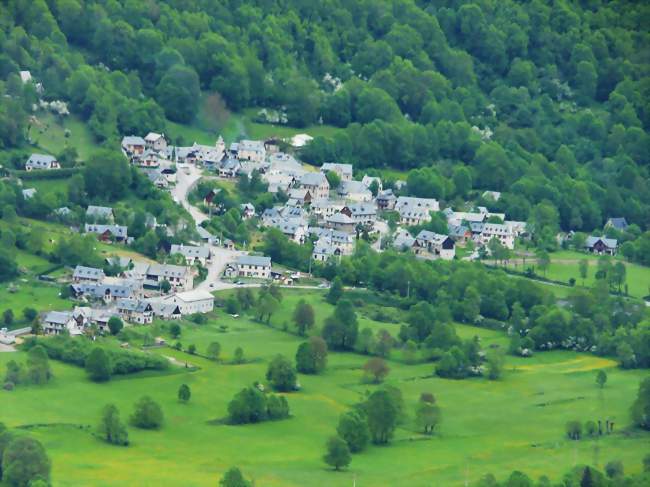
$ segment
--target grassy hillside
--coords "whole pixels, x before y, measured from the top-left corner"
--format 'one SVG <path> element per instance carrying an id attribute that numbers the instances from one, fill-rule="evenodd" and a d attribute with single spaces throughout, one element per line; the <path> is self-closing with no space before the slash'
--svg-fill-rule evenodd
<path id="1" fill-rule="evenodd" d="M 180 341 L 204 351 L 210 341 L 220 341 L 226 362 L 239 345 L 253 362 L 238 366 L 213 362 L 170 349 L 160 349 L 157 353 L 201 367 L 195 372 L 181 370 L 179 374 L 127 376 L 103 385 L 90 383 L 82 369 L 54 362 L 55 380 L 43 387 L 22 386 L 10 393 L 3 392 L 4 420 L 10 426 L 42 425 L 29 431 L 43 442 L 53 461 L 53 480 L 55 486 L 90 485 L 128 486 L 133 484 L 202 486 L 213 485 L 226 469 L 236 464 L 260 486 L 349 485 L 355 477 L 358 485 L 390 486 L 405 482 L 413 486 L 438 485 L 461 485 L 490 471 L 501 478 L 517 467 L 535 477 L 544 474 L 556 479 L 576 463 L 603 464 L 613 458 L 622 460 L 628 473 L 638 472 L 647 438 L 628 431 L 628 408 L 644 372 L 619 370 L 611 360 L 568 352 L 541 353 L 530 359 L 508 358 L 504 378 L 496 383 L 481 379 L 454 381 L 432 377 L 433 364 L 407 365 L 392 360 L 388 383 L 399 387 L 405 396 L 407 417 L 389 447 L 373 447 L 353 457 L 349 470 L 339 474 L 325 468 L 321 460 L 326 439 L 334 432 L 339 416 L 377 386 L 360 384 L 365 357 L 347 353 L 330 353 L 327 371 L 321 376 L 300 376 L 301 391 L 287 395 L 293 416 L 289 420 L 245 426 L 213 425 L 210 421 L 224 417 L 229 399 L 241 388 L 263 378 L 270 358 L 279 352 L 293 359 L 300 338 L 249 320 L 222 315 L 204 326 L 184 325 Z M 150 432 L 129 428 L 132 445 L 126 448 L 109 446 L 77 426 L 94 427 L 105 403 L 116 403 L 123 418 L 128 417 L 138 396 L 149 394 L 164 407 L 166 421 L 162 430 Z M 421 436 L 413 424 L 414 406 L 421 392 L 434 392 L 444 416 L 439 431 L 431 438 Z M 563 433 L 566 420 L 608 418 L 616 422 L 616 433 L 596 440 L 568 441 Z M 287 291 L 275 323 L 289 320 L 291 308 L 300 293 Z M 306 296 L 315 307 L 319 321 L 330 308 L 316 292 Z M 182 382 L 192 387 L 192 398 L 187 405 L 177 402 L 176 391 Z M 606 369 L 610 379 L 604 390 L 595 388 L 595 370 Z M 480 334 L 486 342 L 496 333 L 462 326 L 458 332 L 465 336 Z M 0 354 L 0 369 L 9 359 L 25 359 L 22 354 Z M 228 325 L 227 333 L 219 333 L 219 325 Z M 383 326 L 363 320 L 363 325 Z"/>

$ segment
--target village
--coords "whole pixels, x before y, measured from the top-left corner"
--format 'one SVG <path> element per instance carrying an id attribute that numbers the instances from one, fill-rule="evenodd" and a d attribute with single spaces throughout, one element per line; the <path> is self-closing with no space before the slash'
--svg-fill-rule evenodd
<path id="1" fill-rule="evenodd" d="M 266 282 L 289 285 L 299 282 L 302 273 L 274 267 L 270 257 L 253 253 L 236 246 L 231 240 L 211 234 L 202 224 L 221 209 L 213 202 L 216 190 L 202 196 L 203 209 L 189 203 L 188 196 L 202 178 L 226 181 L 257 174 L 268 187 L 267 191 L 285 202 L 258 212 L 252 203 L 241 204 L 242 219 L 257 219 L 259 230 L 274 228 L 299 246 L 313 241 L 312 260 L 319 263 L 336 262 L 342 257 L 353 253 L 358 239 L 364 237 L 377 252 L 389 248 L 412 253 L 418 258 L 451 260 L 458 257 L 457 250 L 464 249 L 461 259 L 474 260 L 494 252 L 495 246 L 512 251 L 517 240 L 529 237 L 527 222 L 508 220 L 507 215 L 479 206 L 470 211 L 455 211 L 452 207 L 441 208 L 439 200 L 403 195 L 407 182 L 398 180 L 389 188 L 384 188 L 380 177 L 365 174 L 356 180 L 353 165 L 326 162 L 319 169 L 302 163 L 291 154 L 281 151 L 279 141 L 240 140 L 227 145 L 220 136 L 214 146 L 196 144 L 184 147 L 170 145 L 163 134 L 149 133 L 145 137 L 127 136 L 122 139 L 121 151 L 156 187 L 170 192 L 175 202 L 183 206 L 194 220 L 199 240 L 172 245 L 168 256 L 173 263 L 152 263 L 121 257 L 106 258 L 120 272 L 108 277 L 102 269 L 76 265 L 70 276 L 70 297 L 76 302 L 73 310 L 49 312 L 42 316 L 41 323 L 44 334 L 59 334 L 65 330 L 72 335 L 82 334 L 93 325 L 104 333 L 112 316 L 134 325 L 147 325 L 155 318 L 171 320 L 214 311 L 213 291 L 239 286 L 259 286 Z M 95 234 L 99 241 L 122 245 L 134 243 L 127 226 L 116 224 L 112 207 L 89 205 L 86 210 L 85 221 L 79 232 Z M 617 240 L 599 236 L 588 236 L 584 250 L 598 254 L 615 255 Z M 60 169 L 59 163 L 50 155 L 32 154 L 25 166 L 26 171 Z M 444 216 L 448 228 L 444 234 L 424 229 L 414 232 L 411 227 L 426 227 L 436 212 Z M 303 134 L 289 142 L 299 147 L 310 139 Z M 500 192 L 485 190 L 487 200 L 498 201 Z M 611 218 L 607 225 L 626 226 L 624 219 Z M 22 195 L 27 199 L 34 196 L 36 189 L 25 188 Z M 206 270 L 204 278 L 195 284 L 199 267 Z M 147 226 L 156 227 L 154 218 L 147 221 Z M 61 215 L 67 208 L 60 208 L 55 211 Z"/>

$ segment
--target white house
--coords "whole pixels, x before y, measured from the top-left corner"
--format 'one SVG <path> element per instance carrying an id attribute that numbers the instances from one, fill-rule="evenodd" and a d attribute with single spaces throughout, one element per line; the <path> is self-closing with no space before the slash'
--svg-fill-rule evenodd
<path id="1" fill-rule="evenodd" d="M 345 232 L 350 233 L 354 231 L 356 225 L 354 220 L 349 216 L 344 213 L 340 212 L 325 219 L 326 227 Z"/>
<path id="2" fill-rule="evenodd" d="M 360 181 L 350 180 L 352 181 L 343 181 L 337 189 L 337 193 L 340 197 L 350 201 L 359 202 L 370 202 L 372 199 L 372 192 Z"/>
<path id="3" fill-rule="evenodd" d="M 325 199 L 329 197 L 329 190 L 330 188 L 329 183 L 325 175 L 321 173 L 310 172 L 303 175 L 300 179 L 300 186 L 303 188 L 308 190 L 314 200 L 321 199 Z"/>
<path id="4" fill-rule="evenodd" d="M 190 268 L 186 266 L 182 266 L 165 264 L 152 264 L 147 268 L 144 283 L 145 286 L 154 287 L 159 287 L 163 281 L 168 281 L 171 285 L 172 290 L 177 291 L 183 291 L 193 289 L 193 276 Z"/>
<path id="5" fill-rule="evenodd" d="M 88 326 L 88 322 L 84 315 L 80 313 L 75 314 L 71 311 L 50 311 L 45 315 L 41 321 L 41 324 L 44 334 L 52 334 L 56 335 L 60 334 L 65 330 L 72 335 L 78 335 L 82 333 L 84 328 Z"/>
<path id="6" fill-rule="evenodd" d="M 412 249 L 416 255 L 424 258 L 435 259 L 439 258 L 445 260 L 452 260 L 455 255 L 455 242 L 449 236 L 435 233 L 430 231 L 422 230 L 415 238 Z"/>
<path id="7" fill-rule="evenodd" d="M 128 299 L 121 299 L 117 301 L 117 309 L 120 316 L 123 320 L 131 323 L 144 324 L 152 323 L 153 319 L 153 308 L 149 302 L 142 300 L 126 298 Z"/>
<path id="8" fill-rule="evenodd" d="M 174 304 L 178 306 L 182 315 L 187 315 L 195 313 L 206 313 L 211 312 L 214 308 L 214 299 L 213 295 L 206 291 L 198 290 L 193 290 L 191 291 L 181 292 L 169 296 L 163 297 L 162 301 L 167 304 Z"/>
<path id="9" fill-rule="evenodd" d="M 515 236 L 511 228 L 507 225 L 494 223 L 485 223 L 480 234 L 478 236 L 478 242 L 486 246 L 494 237 L 505 247 L 509 249 L 514 249 L 514 244 Z"/>
<path id="10" fill-rule="evenodd" d="M 244 160 L 256 162 L 263 162 L 266 157 L 266 150 L 263 141 L 247 140 L 241 140 L 238 145 L 237 156 L 238 160 Z"/>
<path id="11" fill-rule="evenodd" d="M 377 210 L 374 204 L 368 203 L 356 203 L 354 204 L 350 204 L 344 207 L 340 212 L 352 218 L 355 223 L 370 226 L 372 226 L 376 220 L 377 216 Z"/>
<path id="12" fill-rule="evenodd" d="M 353 166 L 350 164 L 326 163 L 321 166 L 320 170 L 324 175 L 331 171 L 337 174 L 342 181 L 348 181 L 352 180 L 353 174 Z"/>
<path id="13" fill-rule="evenodd" d="M 73 282 L 78 283 L 101 283 L 106 277 L 104 272 L 102 269 L 77 265 L 74 270 L 72 276 Z"/>
<path id="14" fill-rule="evenodd" d="M 171 244 L 170 255 L 179 254 L 183 255 L 188 265 L 199 263 L 203 266 L 211 260 L 211 251 L 209 246 L 195 246 L 180 244 Z"/>
<path id="15" fill-rule="evenodd" d="M 417 225 L 424 222 L 430 221 L 431 217 L 429 213 L 439 211 L 439 204 L 437 200 L 428 198 L 408 197 L 401 196 L 398 197 L 395 205 L 395 209 L 400 215 L 400 223 L 407 225 Z"/>
<path id="16" fill-rule="evenodd" d="M 271 266 L 271 257 L 244 255 L 239 257 L 236 262 L 238 275 L 241 277 L 250 277 L 264 279 L 270 278 Z"/>
<path id="17" fill-rule="evenodd" d="M 146 135 L 144 139 L 146 144 L 146 149 L 151 149 L 158 152 L 163 151 L 167 149 L 167 142 L 164 135 L 152 132 L 151 132 Z"/>
<path id="18" fill-rule="evenodd" d="M 37 154 L 31 154 L 25 165 L 26 171 L 39 170 L 49 170 L 60 169 L 60 165 L 54 156 L 49 155 Z"/>

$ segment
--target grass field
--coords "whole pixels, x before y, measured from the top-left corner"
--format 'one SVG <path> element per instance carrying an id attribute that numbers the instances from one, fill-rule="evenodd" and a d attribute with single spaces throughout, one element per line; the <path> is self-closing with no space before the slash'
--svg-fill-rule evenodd
<path id="1" fill-rule="evenodd" d="M 67 146 L 73 147 L 77 150 L 79 157 L 82 161 L 88 158 L 92 151 L 96 149 L 96 145 L 90 132 L 84 123 L 77 116 L 73 115 L 68 116 L 60 120 L 51 113 L 39 112 L 37 117 L 40 124 L 33 126 L 30 132 L 30 136 L 36 146 L 54 155 L 58 154 Z M 65 129 L 70 131 L 69 137 L 65 137 Z"/>
<path id="2" fill-rule="evenodd" d="M 551 262 L 546 274 L 547 278 L 568 283 L 570 278 L 576 279 L 576 285 L 582 285 L 584 280 L 580 277 L 579 266 L 579 261 L 584 260 L 588 260 L 589 264 L 587 277 L 584 282 L 584 286 L 590 286 L 594 283 L 597 270 L 598 258 L 594 255 L 572 251 L 558 251 L 550 254 Z M 617 257 L 612 260 L 614 262 L 619 261 L 624 263 L 626 267 L 626 282 L 628 286 L 628 291 L 631 296 L 641 298 L 650 294 L 650 268 L 625 261 L 621 258 Z M 520 261 L 515 264 L 509 264 L 522 271 L 522 264 Z M 533 262 L 527 258 L 526 267 L 530 266 Z M 535 271 L 541 275 L 545 275 L 540 270 Z"/>
<path id="3" fill-rule="evenodd" d="M 644 372 L 619 370 L 611 360 L 569 352 L 550 352 L 527 359 L 509 357 L 503 380 L 494 383 L 483 379 L 455 381 L 432 377 L 433 364 L 407 365 L 393 361 L 387 383 L 398 386 L 403 391 L 408 415 L 389 447 L 373 447 L 353 457 L 349 470 L 339 473 L 326 469 L 321 459 L 325 441 L 334 432 L 339 415 L 377 386 L 360 384 L 361 367 L 367 358 L 351 353 L 330 353 L 327 371 L 321 376 L 299 376 L 302 391 L 287 395 L 293 417 L 284 421 L 242 426 L 211 425 L 207 422 L 225 416 L 228 400 L 241 388 L 263 378 L 268 360 L 278 352 L 293 358 L 300 338 L 242 317 L 235 319 L 220 313 L 217 319 L 204 326 L 184 325 L 181 341 L 204 350 L 210 341 L 220 341 L 226 361 L 240 345 L 251 362 L 243 365 L 220 364 L 170 349 L 160 349 L 156 352 L 201 367 L 197 372 L 181 369 L 178 374 L 149 374 L 124 377 L 106 384 L 90 383 L 81 369 L 53 362 L 55 380 L 44 387 L 20 386 L 12 392 L 0 391 L 3 406 L 2 420 L 11 426 L 46 424 L 31 430 L 44 444 L 53 461 L 54 486 L 215 485 L 222 472 L 236 464 L 260 486 L 351 485 L 355 477 L 358 486 L 427 485 L 461 485 L 490 471 L 500 478 L 518 468 L 536 477 L 544 473 L 556 480 L 576 462 L 602 465 L 613 458 L 622 460 L 628 473 L 639 472 L 648 437 L 628 430 L 628 410 Z M 161 431 L 150 432 L 129 428 L 132 445 L 126 448 L 106 445 L 75 425 L 94 426 L 105 403 L 115 402 L 124 418 L 129 416 L 135 401 L 143 394 L 151 395 L 164 408 L 166 423 Z M 415 401 L 424 390 L 435 393 L 444 416 L 438 433 L 430 438 L 421 436 L 412 423 Z M 566 420 L 614 419 L 617 433 L 595 440 L 569 441 L 563 436 Z M 286 291 L 281 310 L 273 321 L 276 325 L 288 320 L 294 303 L 302 296 L 314 304 L 320 323 L 329 309 L 318 292 L 303 293 L 297 290 Z M 459 325 L 459 333 L 466 338 L 478 333 L 485 342 L 502 340 L 498 333 Z M 177 403 L 176 392 L 182 382 L 191 385 L 192 400 L 186 405 Z M 594 384 L 595 369 L 606 368 L 610 379 L 602 392 Z M 25 359 L 25 354 L 0 354 L 0 370 L 9 359 Z M 375 321 L 362 319 L 363 325 L 378 326 Z M 228 332 L 221 333 L 217 325 L 228 325 Z"/>

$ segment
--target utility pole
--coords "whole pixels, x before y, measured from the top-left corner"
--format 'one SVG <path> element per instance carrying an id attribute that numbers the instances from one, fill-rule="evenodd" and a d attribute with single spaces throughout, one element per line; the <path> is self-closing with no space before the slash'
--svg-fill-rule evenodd
<path id="1" fill-rule="evenodd" d="M 411 297 L 410 296 L 410 280 L 408 280 L 407 283 L 407 298 Z"/>

